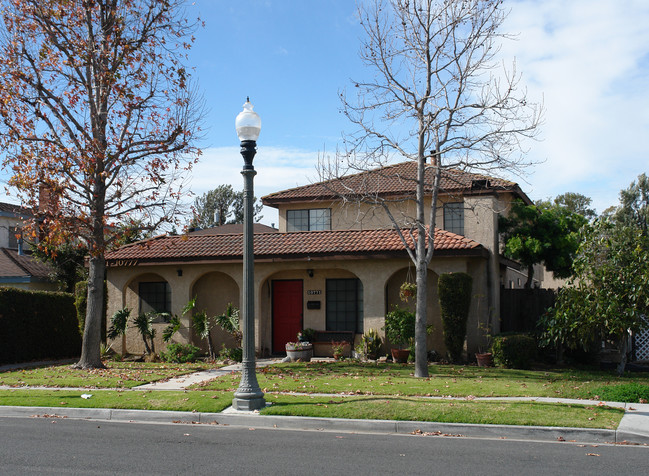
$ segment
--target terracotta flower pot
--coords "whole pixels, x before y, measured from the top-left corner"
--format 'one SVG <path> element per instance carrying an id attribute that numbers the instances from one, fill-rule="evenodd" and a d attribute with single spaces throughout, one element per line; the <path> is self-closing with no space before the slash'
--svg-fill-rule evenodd
<path id="1" fill-rule="evenodd" d="M 393 348 L 391 351 L 392 357 L 394 362 L 397 363 L 407 363 L 410 352 L 410 349 L 400 349 Z"/>
<path id="2" fill-rule="evenodd" d="M 475 354 L 477 362 L 477 363 L 479 367 L 493 367 L 493 357 L 492 353 L 477 353 Z"/>

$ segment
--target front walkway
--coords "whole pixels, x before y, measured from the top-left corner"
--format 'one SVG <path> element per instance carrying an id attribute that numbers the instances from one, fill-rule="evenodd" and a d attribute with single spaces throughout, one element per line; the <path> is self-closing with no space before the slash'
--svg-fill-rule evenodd
<path id="1" fill-rule="evenodd" d="M 135 387 L 131 390 L 184 390 L 192 385 L 211 380 L 220 376 L 242 371 L 241 370 L 241 363 L 238 363 L 217 369 L 211 369 L 194 373 L 163 381 L 159 381 L 150 383 Z M 256 368 L 262 368 L 279 362 L 282 360 L 274 359 L 256 359 Z"/>

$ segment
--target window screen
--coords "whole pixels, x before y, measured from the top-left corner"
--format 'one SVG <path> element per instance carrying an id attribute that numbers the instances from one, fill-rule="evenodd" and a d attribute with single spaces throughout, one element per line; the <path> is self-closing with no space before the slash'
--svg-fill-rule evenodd
<path id="1" fill-rule="evenodd" d="M 144 313 L 152 311 L 161 313 L 171 311 L 171 294 L 169 284 L 163 281 L 163 282 L 139 282 L 140 313 Z"/>
<path id="2" fill-rule="evenodd" d="M 356 333 L 363 333 L 363 300 L 362 296 L 363 292 L 360 280 L 354 278 L 352 279 L 326 279 L 326 330 L 331 331 L 352 331 Z"/>

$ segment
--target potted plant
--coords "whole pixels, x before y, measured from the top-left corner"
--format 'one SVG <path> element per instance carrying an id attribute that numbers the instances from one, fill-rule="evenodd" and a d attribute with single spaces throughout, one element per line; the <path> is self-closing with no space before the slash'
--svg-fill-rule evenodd
<path id="1" fill-rule="evenodd" d="M 293 362 L 301 361 L 306 362 L 310 361 L 313 355 L 313 346 L 311 342 L 304 340 L 304 331 L 297 333 L 297 342 L 288 342 L 285 344 L 285 348 L 288 358 Z"/>
<path id="2" fill-rule="evenodd" d="M 478 367 L 491 367 L 494 365 L 493 354 L 489 350 L 491 346 L 491 336 L 489 327 L 483 323 L 479 323 L 478 328 L 482 334 L 480 338 L 480 343 L 478 346 L 478 351 L 475 355 Z"/>
<path id="3" fill-rule="evenodd" d="M 391 350 L 394 362 L 406 363 L 410 352 L 409 346 L 415 335 L 415 313 L 406 309 L 393 306 L 392 310 L 387 313 L 385 317 L 385 324 L 384 328 L 386 337 L 394 347 Z"/>
<path id="4" fill-rule="evenodd" d="M 405 281 L 400 287 L 400 291 L 399 294 L 400 298 L 403 302 L 407 302 L 412 297 L 416 297 L 417 291 L 417 287 L 416 283 L 409 282 Z"/>
<path id="5" fill-rule="evenodd" d="M 333 356 L 335 360 L 340 360 L 343 358 L 344 354 L 345 348 L 348 344 L 347 342 L 343 341 L 337 342 L 332 340 L 331 344 L 332 348 Z"/>
<path id="6" fill-rule="evenodd" d="M 298 333 L 297 336 L 298 341 L 302 342 L 306 342 L 313 343 L 315 338 L 316 331 L 311 328 L 307 328 Z"/>

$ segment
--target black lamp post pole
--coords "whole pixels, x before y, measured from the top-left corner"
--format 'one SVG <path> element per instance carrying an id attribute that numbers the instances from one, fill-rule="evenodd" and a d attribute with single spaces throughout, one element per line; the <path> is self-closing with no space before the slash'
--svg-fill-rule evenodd
<path id="1" fill-rule="evenodd" d="M 265 407 L 265 401 L 257 380 L 255 368 L 255 331 L 254 314 L 255 310 L 254 297 L 254 267 L 253 234 L 253 180 L 256 173 L 252 164 L 256 151 L 256 140 L 242 140 L 241 145 L 241 151 L 245 164 L 241 173 L 244 178 L 244 223 L 243 246 L 243 287 L 244 285 L 242 312 L 243 320 L 243 339 L 242 344 L 243 356 L 241 381 L 239 387 L 235 393 L 232 405 L 236 410 L 249 411 L 257 410 Z"/>

